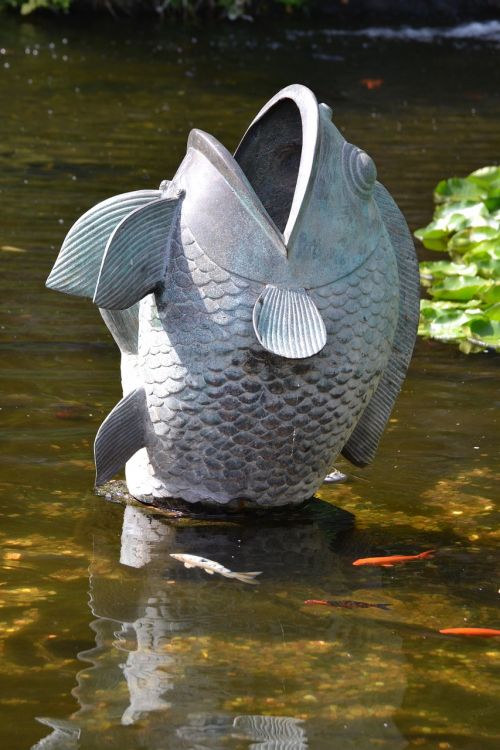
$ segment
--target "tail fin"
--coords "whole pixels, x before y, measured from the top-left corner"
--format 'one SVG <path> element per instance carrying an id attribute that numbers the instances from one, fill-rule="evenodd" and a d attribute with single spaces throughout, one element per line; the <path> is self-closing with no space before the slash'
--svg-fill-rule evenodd
<path id="1" fill-rule="evenodd" d="M 386 611 L 390 610 L 391 606 L 390 604 L 386 603 L 379 603 L 375 605 L 376 607 L 385 611 Z"/>
<path id="2" fill-rule="evenodd" d="M 141 190 L 116 196 L 98 204 L 80 217 L 67 234 L 55 264 L 46 283 L 48 287 L 67 293 L 91 298 L 99 307 L 110 310 L 124 310 L 131 307 L 147 294 L 151 293 L 162 280 L 168 263 L 168 253 L 173 232 L 176 227 L 182 196 L 167 197 L 164 190 Z"/>
<path id="3" fill-rule="evenodd" d="M 254 580 L 256 576 L 261 575 L 262 571 L 258 572 L 233 572 L 231 577 L 242 582 L 254 585 L 258 585 L 259 581 Z"/>
<path id="4" fill-rule="evenodd" d="M 82 215 L 70 229 L 64 241 L 57 259 L 46 283 L 49 288 L 70 294 L 93 298 L 101 264 L 109 238 L 117 226 L 133 211 L 161 198 L 162 193 L 158 190 L 139 190 L 118 195 L 101 202 Z"/>
<path id="5" fill-rule="evenodd" d="M 423 552 L 418 555 L 418 559 L 423 559 L 428 558 L 433 556 L 436 551 L 435 549 L 431 549 Z"/>

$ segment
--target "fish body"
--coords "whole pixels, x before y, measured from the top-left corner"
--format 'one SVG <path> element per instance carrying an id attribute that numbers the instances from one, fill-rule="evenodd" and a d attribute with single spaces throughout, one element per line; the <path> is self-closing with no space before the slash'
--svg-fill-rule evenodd
<path id="1" fill-rule="evenodd" d="M 136 191 L 103 201 L 81 217 L 70 230 L 47 283 L 51 288 L 93 298 L 122 353 L 122 380 L 124 396 L 102 424 L 95 441 L 96 484 L 107 482 L 125 465 L 129 492 L 143 502 L 161 505 L 162 498 L 180 498 L 189 502 L 275 506 L 301 503 L 316 492 L 340 452 L 359 467 L 371 461 L 406 372 L 415 339 L 418 316 L 418 269 L 412 239 L 397 206 L 377 179 L 374 164 L 366 154 L 347 142 L 330 120 L 331 111 L 304 86 L 293 85 L 279 92 L 257 115 L 233 156 L 211 135 L 195 129 L 189 137 L 186 155 L 171 182 L 164 181 L 157 190 Z"/>
<path id="2" fill-rule="evenodd" d="M 255 585 L 259 582 L 254 580 L 256 576 L 261 575 L 261 572 L 234 572 L 217 562 L 203 557 L 189 554 L 179 553 L 172 553 L 170 556 L 183 563 L 186 568 L 200 568 L 210 575 L 216 573 L 224 577 Z"/>
<path id="3" fill-rule="evenodd" d="M 304 604 L 309 605 L 322 605 L 346 609 L 355 609 L 376 608 L 384 610 L 390 610 L 390 605 L 386 603 L 370 603 L 353 600 L 320 600 L 312 599 L 310 600 L 305 600 Z"/>
<path id="4" fill-rule="evenodd" d="M 470 627 L 460 627 L 458 628 L 448 628 L 439 630 L 440 634 L 469 636 L 490 637 L 500 637 L 500 629 Z"/>
<path id="5" fill-rule="evenodd" d="M 416 555 L 398 555 L 378 557 L 361 558 L 356 560 L 352 563 L 355 566 L 371 566 L 392 567 L 396 564 L 432 557 L 436 550 L 428 550 Z"/>

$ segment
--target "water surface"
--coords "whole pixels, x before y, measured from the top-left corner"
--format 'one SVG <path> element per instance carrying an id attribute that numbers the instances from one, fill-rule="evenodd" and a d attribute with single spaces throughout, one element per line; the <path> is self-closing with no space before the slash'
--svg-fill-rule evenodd
<path id="1" fill-rule="evenodd" d="M 413 230 L 430 220 L 432 186 L 444 176 L 461 175 L 498 160 L 500 99 L 497 41 L 449 37 L 427 43 L 405 35 L 339 34 L 291 28 L 268 31 L 250 25 L 184 28 L 99 20 L 87 25 L 22 23 L 2 17 L 0 33 L 0 192 L 2 219 L 0 230 L 1 468 L 0 745 L 9 749 L 44 748 L 99 750 L 106 748 L 309 748 L 487 750 L 499 747 L 500 727 L 495 681 L 499 642 L 439 636 L 439 628 L 467 625 L 498 627 L 498 519 L 494 507 L 499 464 L 498 357 L 462 355 L 443 345 L 419 341 L 408 379 L 372 468 L 360 471 L 338 463 L 350 475 L 347 484 L 325 487 L 302 518 L 271 523 L 171 522 L 144 509 L 107 502 L 93 495 L 92 443 L 97 427 L 120 396 L 117 351 L 96 309 L 88 302 L 46 291 L 43 284 L 67 229 L 85 209 L 111 194 L 154 186 L 172 174 L 182 157 L 190 127 L 206 128 L 232 150 L 258 109 L 277 89 L 292 82 L 305 83 L 334 108 L 334 120 L 348 138 L 374 156 L 381 180 L 392 191 Z M 177 550 L 212 557 L 236 570 L 263 570 L 259 586 L 249 586 L 182 567 L 168 555 Z M 351 567 L 359 556 L 417 552 L 436 547 L 435 559 L 390 569 Z M 309 598 L 388 603 L 391 609 L 338 609 L 303 605 Z M 381 81 L 370 90 L 365 80 Z"/>

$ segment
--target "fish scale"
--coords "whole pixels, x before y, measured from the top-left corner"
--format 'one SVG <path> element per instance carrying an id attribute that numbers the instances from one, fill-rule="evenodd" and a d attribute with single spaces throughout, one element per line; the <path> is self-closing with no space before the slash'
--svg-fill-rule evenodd
<path id="1" fill-rule="evenodd" d="M 325 320 L 328 336 L 326 348 L 309 360 L 290 361 L 267 352 L 255 339 L 251 321 L 253 307 L 263 287 L 233 278 L 208 258 L 184 225 L 174 242 L 167 283 L 161 297 L 148 296 L 141 302 L 139 338 L 139 380 L 145 384 L 154 450 L 149 451 L 152 461 L 142 455 L 128 461 L 127 480 L 131 493 L 146 502 L 175 496 L 193 502 L 216 498 L 220 503 L 242 498 L 264 506 L 297 503 L 314 493 L 331 466 L 332 458 L 339 452 L 376 386 L 388 358 L 395 327 L 398 279 L 395 258 L 382 244 L 360 269 L 347 278 L 309 292 Z M 192 326 L 202 325 L 204 335 L 196 349 L 185 343 L 186 321 Z M 376 291 L 382 277 L 389 292 L 382 296 Z M 337 335 L 340 319 L 343 335 Z M 363 360 L 363 368 L 351 368 Z M 347 361 L 350 367 L 335 365 Z M 366 335 L 373 329 L 378 335 Z"/>

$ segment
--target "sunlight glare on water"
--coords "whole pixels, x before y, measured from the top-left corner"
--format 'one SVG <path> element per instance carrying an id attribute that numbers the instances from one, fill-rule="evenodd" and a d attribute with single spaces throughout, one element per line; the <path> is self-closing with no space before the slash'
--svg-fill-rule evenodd
<path id="1" fill-rule="evenodd" d="M 101 199 L 128 190 L 155 187 L 174 172 L 183 155 L 188 131 L 195 126 L 211 132 L 232 150 L 260 106 L 281 87 L 295 81 L 308 85 L 334 109 L 334 121 L 347 138 L 370 153 L 413 230 L 431 219 L 433 186 L 444 177 L 463 174 L 498 160 L 498 39 L 493 35 L 441 34 L 435 44 L 423 44 L 414 35 L 306 33 L 292 27 L 266 32 L 256 26 L 170 27 L 109 20 L 73 26 L 68 22 L 23 22 L 3 17 L 0 50 L 0 193 L 3 215 L 0 237 L 0 335 L 2 392 L 0 644 L 0 746 L 14 750 L 56 750 L 240 748 L 380 750 L 494 750 L 500 742 L 499 708 L 493 688 L 499 658 L 498 639 L 449 638 L 438 633 L 442 627 L 498 627 L 498 517 L 494 505 L 499 465 L 498 357 L 462 355 L 445 345 L 419 342 L 407 381 L 373 465 L 364 471 L 339 462 L 349 481 L 325 487 L 298 519 L 263 521 L 172 521 L 147 509 L 94 497 L 92 443 L 98 426 L 121 395 L 116 349 L 96 309 L 87 301 L 49 292 L 43 285 L 65 233 L 80 214 Z M 262 571 L 257 587 L 181 566 L 172 551 L 209 557 L 236 571 Z M 435 557 L 390 568 L 351 566 L 358 557 L 416 553 L 436 548 Z M 373 607 L 304 605 L 308 599 L 360 602 Z"/>

